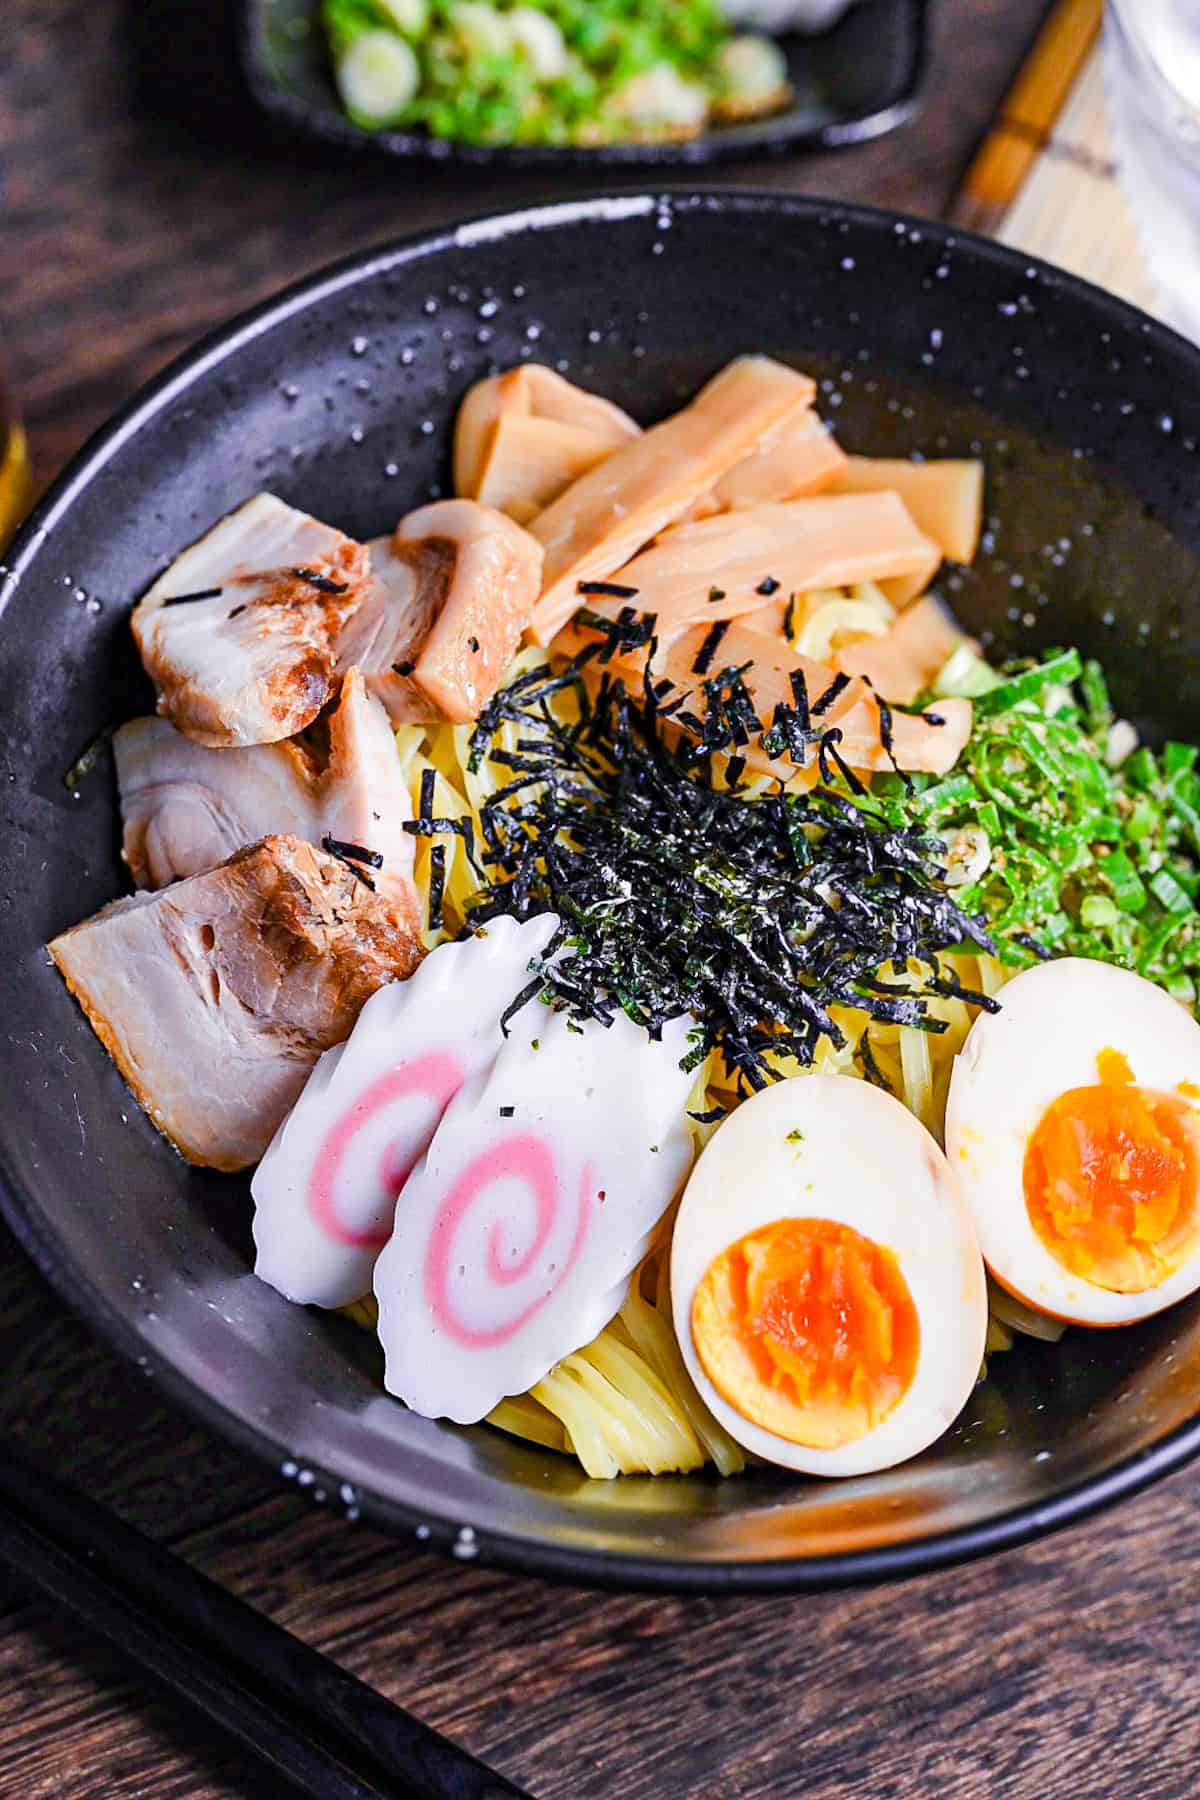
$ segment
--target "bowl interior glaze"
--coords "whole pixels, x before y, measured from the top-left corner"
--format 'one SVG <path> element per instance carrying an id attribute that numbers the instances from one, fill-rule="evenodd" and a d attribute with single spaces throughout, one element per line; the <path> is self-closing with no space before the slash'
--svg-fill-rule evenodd
<path id="1" fill-rule="evenodd" d="M 101 733 L 147 704 L 126 621 L 130 601 L 183 545 L 252 491 L 265 487 L 366 537 L 447 485 L 449 427 L 459 395 L 489 368 L 536 356 L 651 419 L 676 405 L 733 353 L 760 348 L 818 372 L 822 405 L 852 449 L 985 456 L 989 532 L 977 565 L 947 583 L 964 622 L 1003 648 L 1075 643 L 1106 660 L 1120 707 L 1150 731 L 1195 735 L 1200 697 L 1200 353 L 1088 287 L 991 245 L 888 215 L 750 195 L 677 194 L 560 204 L 365 255 L 296 289 L 208 341 L 137 400 L 64 475 L 12 550 L 0 633 L 0 788 L 6 853 L 0 875 L 0 1011 L 8 1044 L 0 1132 L 6 1216 L 68 1301 L 216 1427 L 336 1509 L 496 1561 L 575 1579 L 670 1587 L 815 1586 L 905 1572 L 1028 1537 L 1133 1489 L 1192 1455 L 1200 1442 L 1200 1308 L 1190 1303 L 1140 1328 L 1024 1345 L 1000 1359 L 952 1434 L 908 1467 L 833 1486 L 760 1470 L 726 1482 L 706 1477 L 588 1481 L 572 1463 L 480 1427 L 465 1432 L 413 1416 L 381 1393 L 372 1345 L 345 1322 L 290 1306 L 249 1274 L 247 1183 L 187 1169 L 143 1117 L 47 961 L 44 941 L 123 891 L 111 758 L 101 753 L 72 793 L 63 775 Z"/>

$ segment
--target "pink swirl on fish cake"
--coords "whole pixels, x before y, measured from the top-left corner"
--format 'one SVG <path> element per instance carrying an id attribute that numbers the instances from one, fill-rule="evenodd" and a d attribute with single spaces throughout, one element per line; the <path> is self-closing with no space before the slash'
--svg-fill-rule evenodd
<path id="1" fill-rule="evenodd" d="M 308 1192 L 309 1213 L 331 1241 L 353 1248 L 380 1249 L 391 1235 L 391 1221 L 365 1230 L 347 1225 L 339 1215 L 335 1190 L 344 1160 L 357 1135 L 388 1107 L 415 1094 L 426 1098 L 434 1115 L 430 1132 L 419 1136 L 410 1130 L 400 1134 L 384 1148 L 376 1174 L 382 1192 L 397 1196 L 413 1166 L 427 1146 L 433 1128 L 465 1080 L 465 1072 L 457 1058 L 446 1052 L 432 1052 L 381 1076 L 363 1092 L 329 1130 L 316 1157 Z"/>
<path id="2" fill-rule="evenodd" d="M 503 1260 L 503 1225 L 495 1221 L 488 1233 L 486 1275 L 498 1287 L 513 1285 L 527 1275 L 545 1250 L 560 1219 L 560 1186 L 554 1152 L 544 1139 L 525 1132 L 493 1145 L 473 1159 L 455 1182 L 431 1228 L 424 1266 L 424 1293 L 437 1325 L 454 1343 L 469 1349 L 493 1349 L 511 1340 L 545 1305 L 570 1274 L 588 1231 L 593 1173 L 589 1165 L 582 1170 L 576 1204 L 577 1215 L 572 1241 L 551 1285 L 527 1304 L 513 1320 L 481 1330 L 466 1323 L 457 1315 L 449 1288 L 449 1264 L 458 1227 L 481 1194 L 498 1181 L 511 1178 L 523 1182 L 533 1197 L 537 1226 L 531 1243 L 512 1263 Z"/>

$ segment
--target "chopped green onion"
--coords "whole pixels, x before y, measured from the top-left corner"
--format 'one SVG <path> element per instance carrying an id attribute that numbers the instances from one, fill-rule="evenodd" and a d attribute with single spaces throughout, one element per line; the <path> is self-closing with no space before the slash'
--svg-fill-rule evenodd
<path id="1" fill-rule="evenodd" d="M 960 697 L 973 698 L 1001 685 L 1001 677 L 966 644 L 961 644 L 951 655 L 935 679 L 932 689 L 933 696 L 940 698 Z"/>
<path id="2" fill-rule="evenodd" d="M 1095 660 L 1089 660 L 1084 665 L 1079 683 L 1087 718 L 1088 729 L 1093 736 L 1100 736 L 1112 722 L 1113 715 L 1108 686 L 1100 666 Z"/>
<path id="3" fill-rule="evenodd" d="M 1162 764 L 1164 773 L 1169 782 L 1181 774 L 1194 769 L 1198 752 L 1196 746 L 1168 740 L 1162 751 Z"/>
<path id="4" fill-rule="evenodd" d="M 1103 929 L 1117 924 L 1120 916 L 1119 909 L 1114 900 L 1104 895 L 1088 895 L 1083 900 L 1080 907 L 1080 920 L 1085 927 L 1091 929 Z"/>
<path id="5" fill-rule="evenodd" d="M 429 20 L 429 9 L 428 0 L 375 0 L 375 4 L 386 16 L 393 28 L 409 38 L 418 38 L 426 31 Z"/>
<path id="6" fill-rule="evenodd" d="M 1143 746 L 1134 752 L 1122 765 L 1122 772 L 1125 779 L 1132 786 L 1143 789 L 1149 789 L 1157 779 L 1158 771 L 1157 759 L 1148 747 Z"/>
<path id="7" fill-rule="evenodd" d="M 1124 852 L 1118 850 L 1111 853 L 1100 862 L 1098 868 L 1111 885 L 1113 898 L 1121 912 L 1140 912 L 1147 904 L 1147 892 L 1146 887 L 1130 859 Z"/>
<path id="8" fill-rule="evenodd" d="M 1068 650 L 1042 664 L 1020 672 L 979 695 L 975 702 L 976 713 L 981 716 L 991 716 L 1010 709 L 1026 701 L 1038 698 L 1046 687 L 1056 684 L 1066 684 L 1078 679 L 1082 671 L 1082 661 L 1077 650 Z"/>
<path id="9" fill-rule="evenodd" d="M 365 32 L 353 41 L 337 61 L 336 72 L 338 89 L 347 112 L 356 122 L 370 129 L 394 122 L 402 115 L 416 93 L 421 77 L 416 57 L 406 41 L 394 32 L 380 30 Z"/>
<path id="10" fill-rule="evenodd" d="M 1151 893 L 1161 906 L 1170 912 L 1186 909 L 1190 904 L 1189 897 L 1168 869 L 1163 868 L 1152 875 L 1148 884 Z"/>
<path id="11" fill-rule="evenodd" d="M 1161 809 L 1147 796 L 1143 794 L 1136 799 L 1125 826 L 1125 837 L 1136 844 L 1152 834 L 1156 828 L 1161 818 Z"/>

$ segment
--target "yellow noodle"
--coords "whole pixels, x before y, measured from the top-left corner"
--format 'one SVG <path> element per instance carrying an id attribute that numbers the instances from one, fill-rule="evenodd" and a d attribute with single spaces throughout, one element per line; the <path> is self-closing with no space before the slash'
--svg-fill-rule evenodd
<path id="1" fill-rule="evenodd" d="M 708 1413 L 686 1371 L 669 1319 L 669 1295 L 663 1290 L 666 1315 L 641 1296 L 638 1271 L 619 1315 L 590 1343 L 563 1360 L 528 1394 L 501 1400 L 487 1422 L 514 1435 L 577 1457 L 590 1476 L 609 1476 L 622 1472 L 687 1472 L 712 1459 L 723 1474 L 734 1472 L 745 1464 L 740 1451 Z M 372 1332 L 377 1328 L 378 1306 L 369 1294 L 340 1310 L 357 1325 Z"/>
<path id="2" fill-rule="evenodd" d="M 529 1394 L 501 1400 L 489 1416 L 489 1422 L 512 1435 L 527 1439 L 544 1447 L 568 1454 L 574 1454 L 572 1446 L 561 1421 Z"/>

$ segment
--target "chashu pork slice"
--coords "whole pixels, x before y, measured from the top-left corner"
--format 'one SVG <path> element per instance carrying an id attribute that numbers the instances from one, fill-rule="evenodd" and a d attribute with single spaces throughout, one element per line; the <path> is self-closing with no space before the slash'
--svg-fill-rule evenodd
<path id="1" fill-rule="evenodd" d="M 138 894 L 116 902 L 54 940 L 48 948 L 64 979 L 145 1111 L 190 1162 L 231 1172 L 259 1160 L 320 1054 L 347 1037 L 365 1000 L 386 982 L 410 974 L 422 953 L 406 916 L 357 877 L 346 863 L 293 836 L 277 836 L 243 849 L 220 867 L 153 894 Z"/>
<path id="2" fill-rule="evenodd" d="M 412 816 L 409 792 L 387 713 L 367 691 L 361 672 L 354 668 L 345 677 L 339 702 L 329 716 L 329 756 L 323 766 L 299 741 L 217 750 L 193 743 L 162 718 L 138 718 L 118 729 L 113 741 L 124 825 L 123 856 L 138 887 L 155 888 L 211 870 L 241 848 L 271 833 L 287 833 L 319 844 L 326 837 L 368 850 L 384 860 L 370 873 L 380 893 L 418 918 L 412 878 L 414 839 L 403 827 Z"/>
<path id="3" fill-rule="evenodd" d="M 396 724 L 434 720 L 472 722 L 499 687 L 531 619 L 542 577 L 542 547 L 508 516 L 470 499 L 433 502 L 402 519 L 391 539 L 371 546 L 374 579 L 368 597 L 342 629 L 337 656 L 341 666 L 356 663 Z"/>
<path id="4" fill-rule="evenodd" d="M 421 567 L 409 554 L 397 555 L 392 535 L 367 542 L 373 576 L 365 600 L 347 620 L 340 633 L 337 651 L 338 665 L 360 667 L 370 693 L 382 703 L 394 725 L 423 722 L 435 716 L 433 705 L 413 679 L 417 655 L 432 625 L 445 591 L 440 579 L 421 579 Z"/>
<path id="5" fill-rule="evenodd" d="M 211 747 L 229 747 L 282 741 L 309 725 L 331 697 L 335 682 L 335 646 L 343 622 L 365 599 L 371 582 L 370 561 L 365 546 L 263 492 L 225 517 L 175 561 L 134 608 L 131 623 L 141 656 L 158 694 L 158 710 L 188 737 Z"/>

